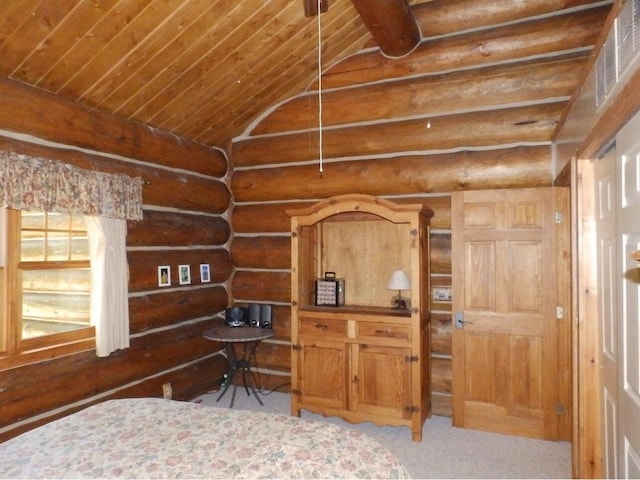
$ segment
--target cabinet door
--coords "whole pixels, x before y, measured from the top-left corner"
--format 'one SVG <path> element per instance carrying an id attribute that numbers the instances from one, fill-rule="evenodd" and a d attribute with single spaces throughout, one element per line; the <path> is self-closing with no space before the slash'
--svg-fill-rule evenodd
<path id="1" fill-rule="evenodd" d="M 411 365 L 410 348 L 375 346 L 362 344 L 353 346 L 352 364 L 353 379 L 353 411 L 359 413 L 367 413 L 373 417 L 377 416 L 407 419 L 411 418 Z"/>
<path id="2" fill-rule="evenodd" d="M 298 354 L 301 367 L 299 370 L 300 374 L 299 383 L 302 404 L 313 405 L 319 407 L 342 409 L 347 409 L 348 373 L 348 361 L 347 352 L 348 345 L 342 342 L 303 337 L 300 342 L 301 348 Z"/>

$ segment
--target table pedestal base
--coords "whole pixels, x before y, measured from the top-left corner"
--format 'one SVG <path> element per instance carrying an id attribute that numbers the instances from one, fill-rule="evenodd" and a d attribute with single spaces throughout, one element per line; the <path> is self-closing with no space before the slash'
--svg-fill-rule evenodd
<path id="1" fill-rule="evenodd" d="M 218 403 L 233 383 L 233 387 L 230 408 L 233 408 L 237 387 L 237 376 L 238 372 L 242 372 L 242 378 L 245 390 L 248 396 L 253 394 L 261 406 L 264 405 L 255 388 L 256 387 L 250 369 L 252 357 L 255 355 L 255 350 L 260 341 L 248 341 L 250 342 L 232 343 L 225 343 L 225 350 L 230 368 L 226 385 L 216 400 Z M 239 355 L 235 347 L 241 348 Z"/>

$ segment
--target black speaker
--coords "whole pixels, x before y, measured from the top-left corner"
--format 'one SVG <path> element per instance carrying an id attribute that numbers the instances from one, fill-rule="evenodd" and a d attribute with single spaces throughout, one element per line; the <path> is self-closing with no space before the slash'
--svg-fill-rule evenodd
<path id="1" fill-rule="evenodd" d="M 260 310 L 260 327 L 265 328 L 272 329 L 272 305 L 261 305 Z"/>
<path id="2" fill-rule="evenodd" d="M 254 327 L 260 327 L 261 321 L 261 309 L 259 304 L 249 304 L 248 310 L 249 314 L 249 326 Z"/>

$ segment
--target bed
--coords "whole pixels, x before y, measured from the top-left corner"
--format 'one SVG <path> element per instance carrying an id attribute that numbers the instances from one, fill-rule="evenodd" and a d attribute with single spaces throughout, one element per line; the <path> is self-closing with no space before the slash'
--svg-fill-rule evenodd
<path id="1" fill-rule="evenodd" d="M 193 403 L 151 398 L 110 400 L 95 405 L 27 432 L 0 445 L 0 476 L 10 478 L 410 478 L 407 470 L 383 445 L 356 430 L 343 428 L 327 423 L 278 414 L 213 407 Z"/>

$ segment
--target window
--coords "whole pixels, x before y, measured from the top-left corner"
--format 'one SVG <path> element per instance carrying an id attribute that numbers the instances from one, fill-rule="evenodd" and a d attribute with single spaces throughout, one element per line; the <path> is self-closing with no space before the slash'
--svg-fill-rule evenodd
<path id="1" fill-rule="evenodd" d="M 4 247 L 4 268 L 2 296 L 4 308 L 1 351 L 5 354 L 16 354 L 39 349 L 64 346 L 65 350 L 74 350 L 73 343 L 95 336 L 90 320 L 91 298 L 91 271 L 89 243 L 84 218 L 67 214 L 30 212 L 6 209 L 2 235 Z"/>
<path id="2" fill-rule="evenodd" d="M 0 369 L 28 361 L 36 361 L 94 347 L 97 356 L 104 357 L 116 350 L 129 347 L 128 270 L 126 251 L 127 220 L 143 219 L 142 178 L 82 169 L 56 161 L 12 152 L 0 152 L 0 204 L 15 210 L 0 209 L 0 348 Z M 77 218 L 56 215 L 26 214 L 20 212 L 55 210 L 73 212 Z M 86 229 L 80 226 L 80 217 L 85 221 Z"/>

